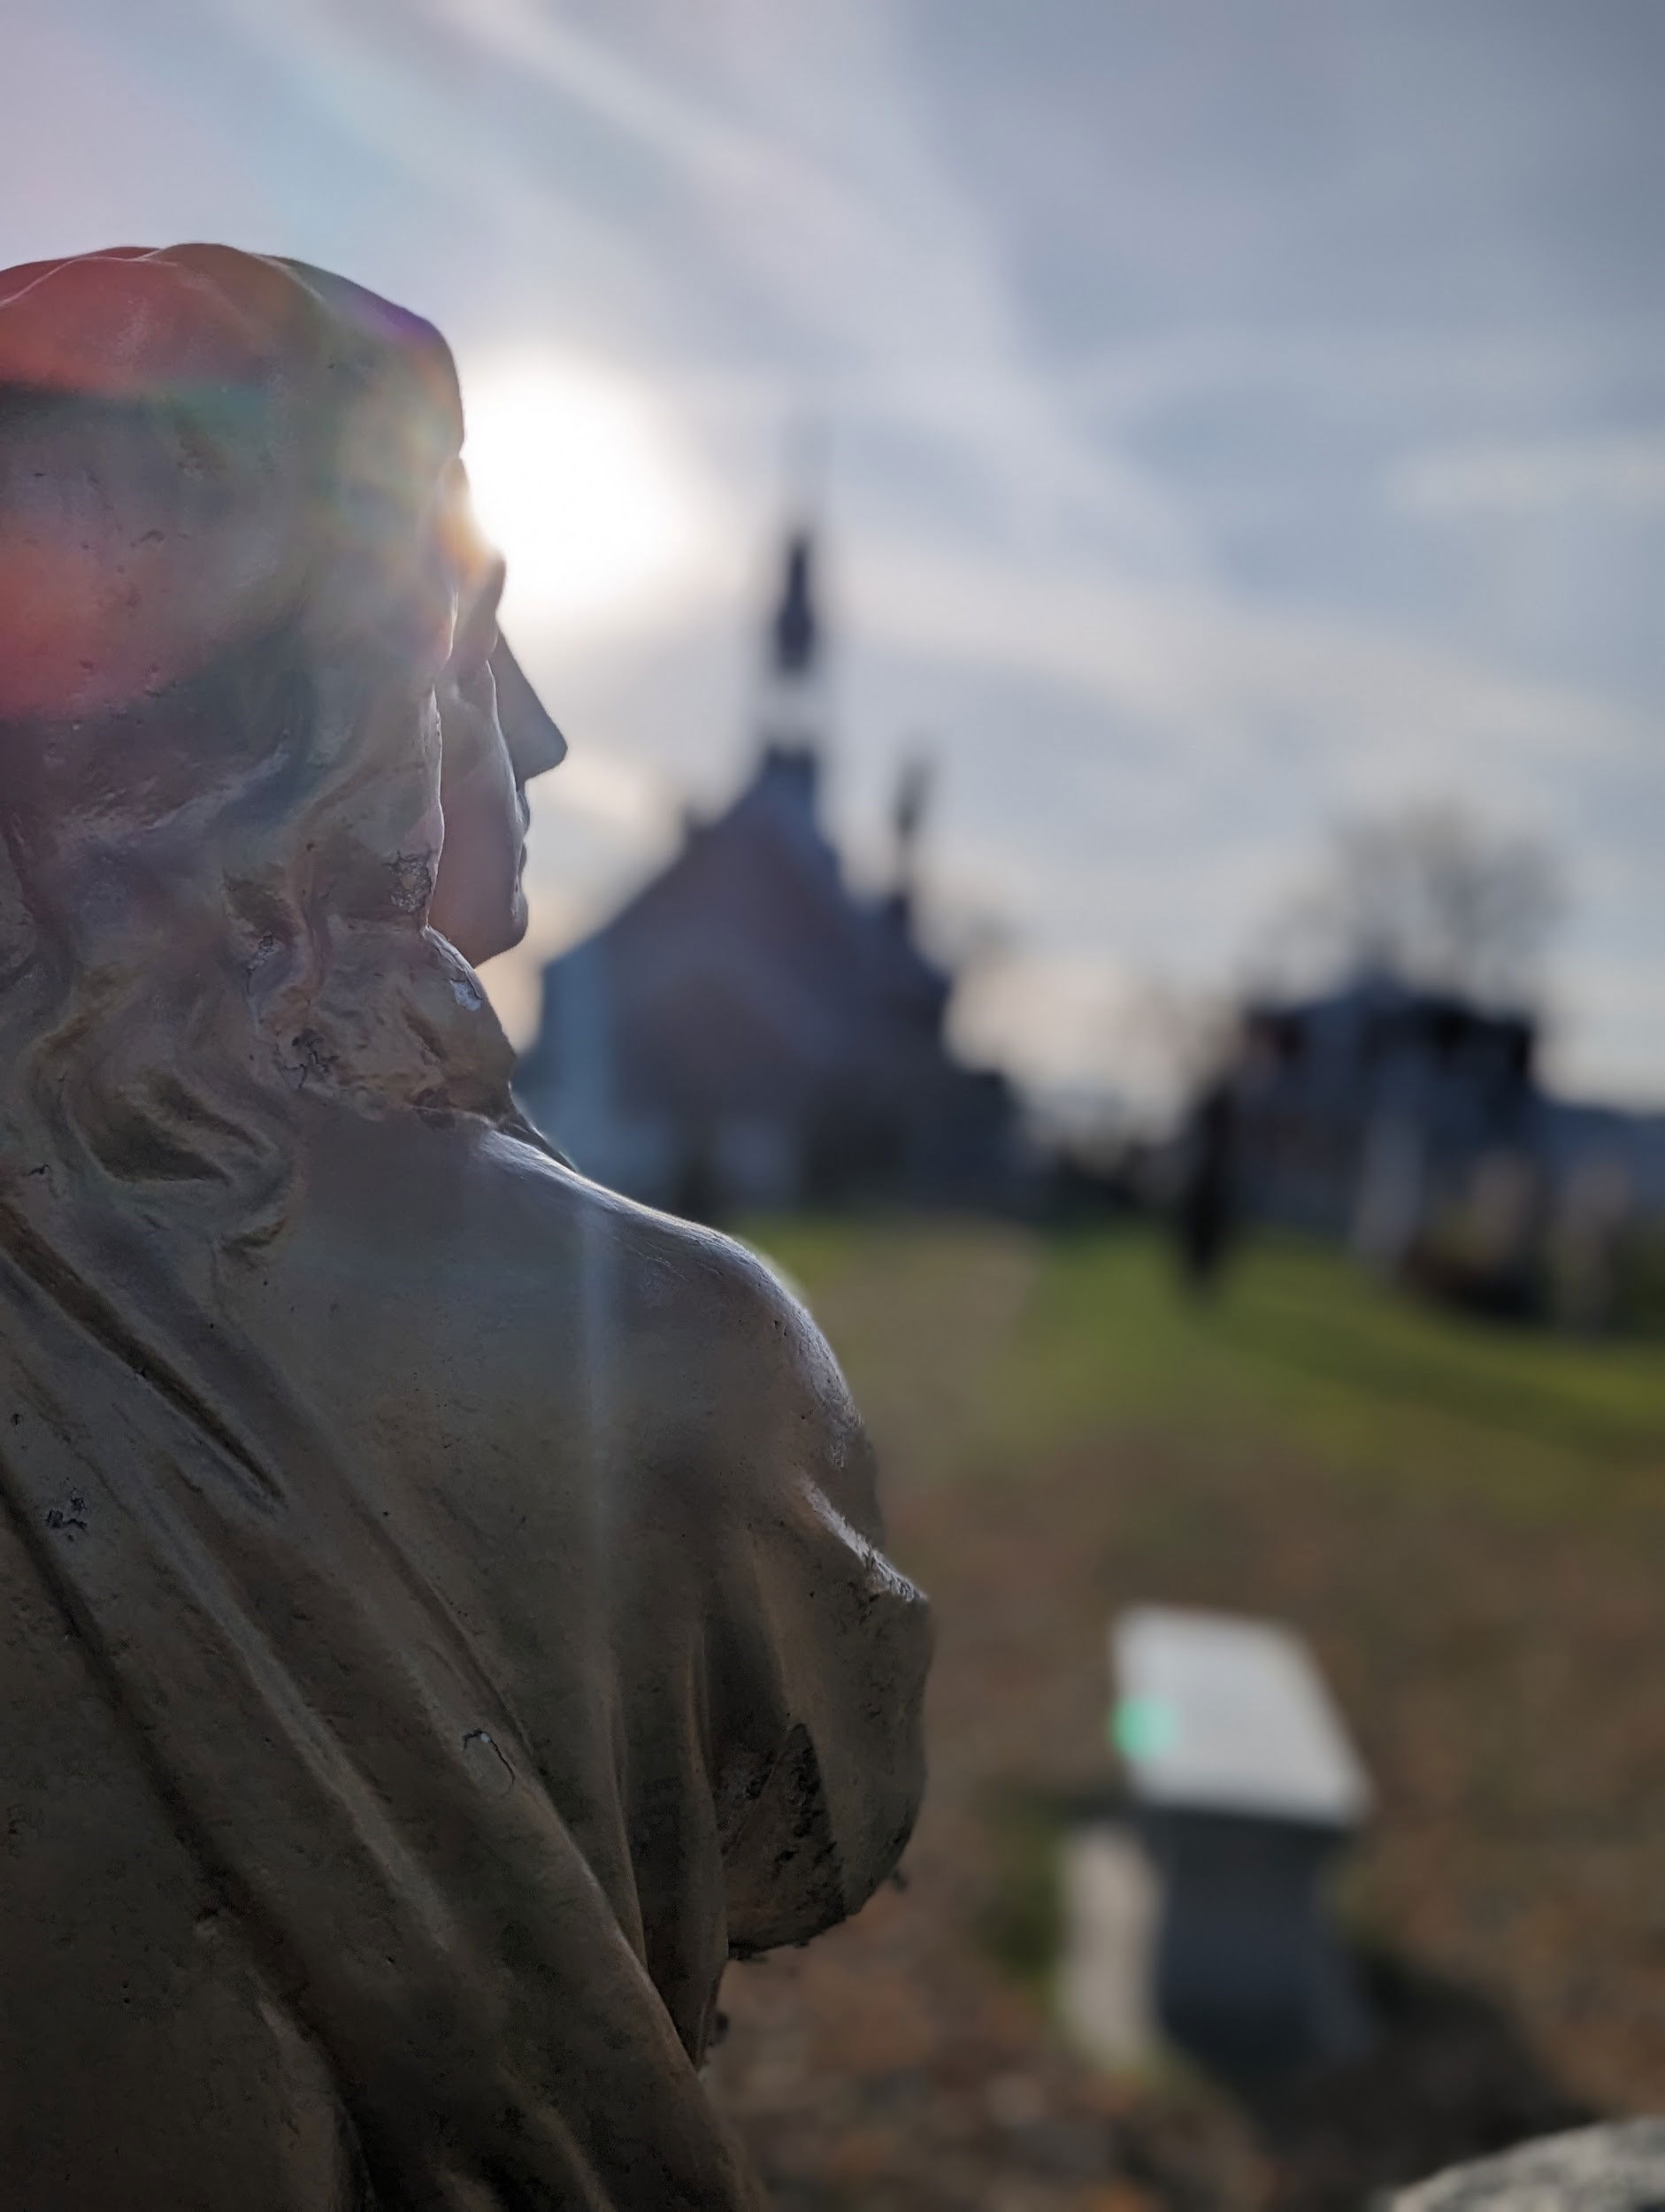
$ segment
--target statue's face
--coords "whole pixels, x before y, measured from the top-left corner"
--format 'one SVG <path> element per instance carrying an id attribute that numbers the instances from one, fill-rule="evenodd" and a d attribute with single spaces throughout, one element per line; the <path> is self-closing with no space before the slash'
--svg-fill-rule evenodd
<path id="1" fill-rule="evenodd" d="M 453 654 L 437 689 L 442 741 L 441 787 L 444 839 L 429 922 L 476 966 L 521 941 L 527 919 L 523 879 L 529 809 L 526 786 L 564 757 L 564 742 L 498 632 L 497 613 L 503 580 L 502 563 L 495 563 L 472 603 L 460 611 Z"/>

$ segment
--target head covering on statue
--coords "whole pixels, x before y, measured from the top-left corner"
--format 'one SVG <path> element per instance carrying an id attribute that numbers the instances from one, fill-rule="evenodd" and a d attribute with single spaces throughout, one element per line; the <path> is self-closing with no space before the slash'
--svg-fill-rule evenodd
<path id="1" fill-rule="evenodd" d="M 469 511 L 453 364 L 431 326 L 337 277 L 220 247 L 106 253 L 0 273 L 0 1616 L 9 1622 L 0 1733 L 15 1834 L 2 1966 L 13 1995 L 0 2029 L 0 2163 L 31 2212 L 602 2207 L 731 2207 L 755 2200 L 741 2158 L 696 2077 L 725 1956 L 809 1936 L 856 1908 L 897 1858 L 917 1802 L 925 1608 L 879 1553 L 869 1453 L 836 1366 L 803 1312 L 736 1246 L 625 1202 L 569 1172 L 515 1112 L 509 1049 L 470 965 L 518 934 L 524 785 L 561 747 L 495 630 L 502 568 Z"/>

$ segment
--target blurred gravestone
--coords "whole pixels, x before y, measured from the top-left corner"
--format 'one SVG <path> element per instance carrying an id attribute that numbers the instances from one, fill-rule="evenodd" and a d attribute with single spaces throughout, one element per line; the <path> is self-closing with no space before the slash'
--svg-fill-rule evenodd
<path id="1" fill-rule="evenodd" d="M 1154 2029 L 1208 2064 L 1238 2074 L 1268 2071 L 1356 2049 L 1365 2039 L 1364 2016 L 1347 1961 L 1324 1912 L 1321 1878 L 1369 1809 L 1369 1786 L 1307 1651 L 1294 1637 L 1273 1624 L 1208 1614 L 1140 1608 L 1112 1628 L 1111 1654 L 1117 1694 L 1113 1724 L 1146 1870 L 1141 1878 L 1132 1837 L 1105 1829 L 1083 1831 L 1067 1848 L 1063 1885 L 1071 1938 L 1060 1993 L 1068 2022 L 1081 2039 L 1109 2060 L 1132 2056 L 1140 2036 Z"/>

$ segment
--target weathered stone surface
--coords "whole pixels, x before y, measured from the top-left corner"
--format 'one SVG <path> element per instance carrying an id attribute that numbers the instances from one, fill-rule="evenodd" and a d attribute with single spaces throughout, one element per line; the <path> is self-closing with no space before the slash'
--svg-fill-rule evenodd
<path id="1" fill-rule="evenodd" d="M 1652 2117 L 1594 2127 L 1527 2143 L 1500 2155 L 1446 2171 L 1389 2200 L 1389 2212 L 1661 2212 L 1665 2206 L 1665 2118 Z"/>

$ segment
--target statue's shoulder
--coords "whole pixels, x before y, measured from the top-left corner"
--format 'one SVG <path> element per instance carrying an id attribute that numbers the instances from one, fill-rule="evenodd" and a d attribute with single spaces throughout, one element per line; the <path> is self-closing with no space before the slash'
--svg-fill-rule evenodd
<path id="1" fill-rule="evenodd" d="M 507 1269 L 529 1271 L 563 1305 L 576 1297 L 597 1317 L 603 1311 L 636 1343 L 675 1371 L 696 1362 L 710 1379 L 841 1416 L 849 1402 L 842 1378 L 823 1337 L 794 1290 L 756 1251 L 721 1232 L 657 1211 L 591 1181 L 564 1163 L 510 1133 L 495 1132 L 480 1140 L 476 1173 L 493 1190 L 488 1212 L 493 1243 Z"/>
<path id="2" fill-rule="evenodd" d="M 402 1372 L 418 1371 L 422 1387 L 489 1406 L 504 1429 L 536 1436 L 587 1405 L 625 1425 L 629 1448 L 687 1465 L 779 1461 L 786 1441 L 840 1463 L 860 1454 L 859 1425 L 834 1359 L 802 1303 L 762 1259 L 734 1239 L 637 1203 L 590 1180 L 510 1129 L 408 1118 L 380 1123 L 334 1121 L 313 1155 L 305 1223 L 273 1285 L 286 1328 L 304 1329 L 308 1316 L 336 1315 L 329 1331 L 369 1330 L 364 1289 L 373 1286 L 376 1341 L 402 1344 Z M 336 1361 L 334 1336 L 327 1332 L 316 1356 Z"/>
<path id="3" fill-rule="evenodd" d="M 612 1378 L 643 1471 L 656 1471 L 668 1487 L 657 1493 L 669 1513 L 671 1493 L 721 1529 L 736 1511 L 753 1528 L 777 1523 L 787 1499 L 812 1495 L 835 1509 L 845 1540 L 877 1544 L 882 1537 L 871 1444 L 833 1352 L 797 1293 L 762 1255 L 733 1236 L 641 1206 L 547 1159 L 537 1171 L 543 1203 L 527 1215 L 565 1298 L 577 1290 L 576 1327 L 597 1362 L 613 1362 Z"/>

